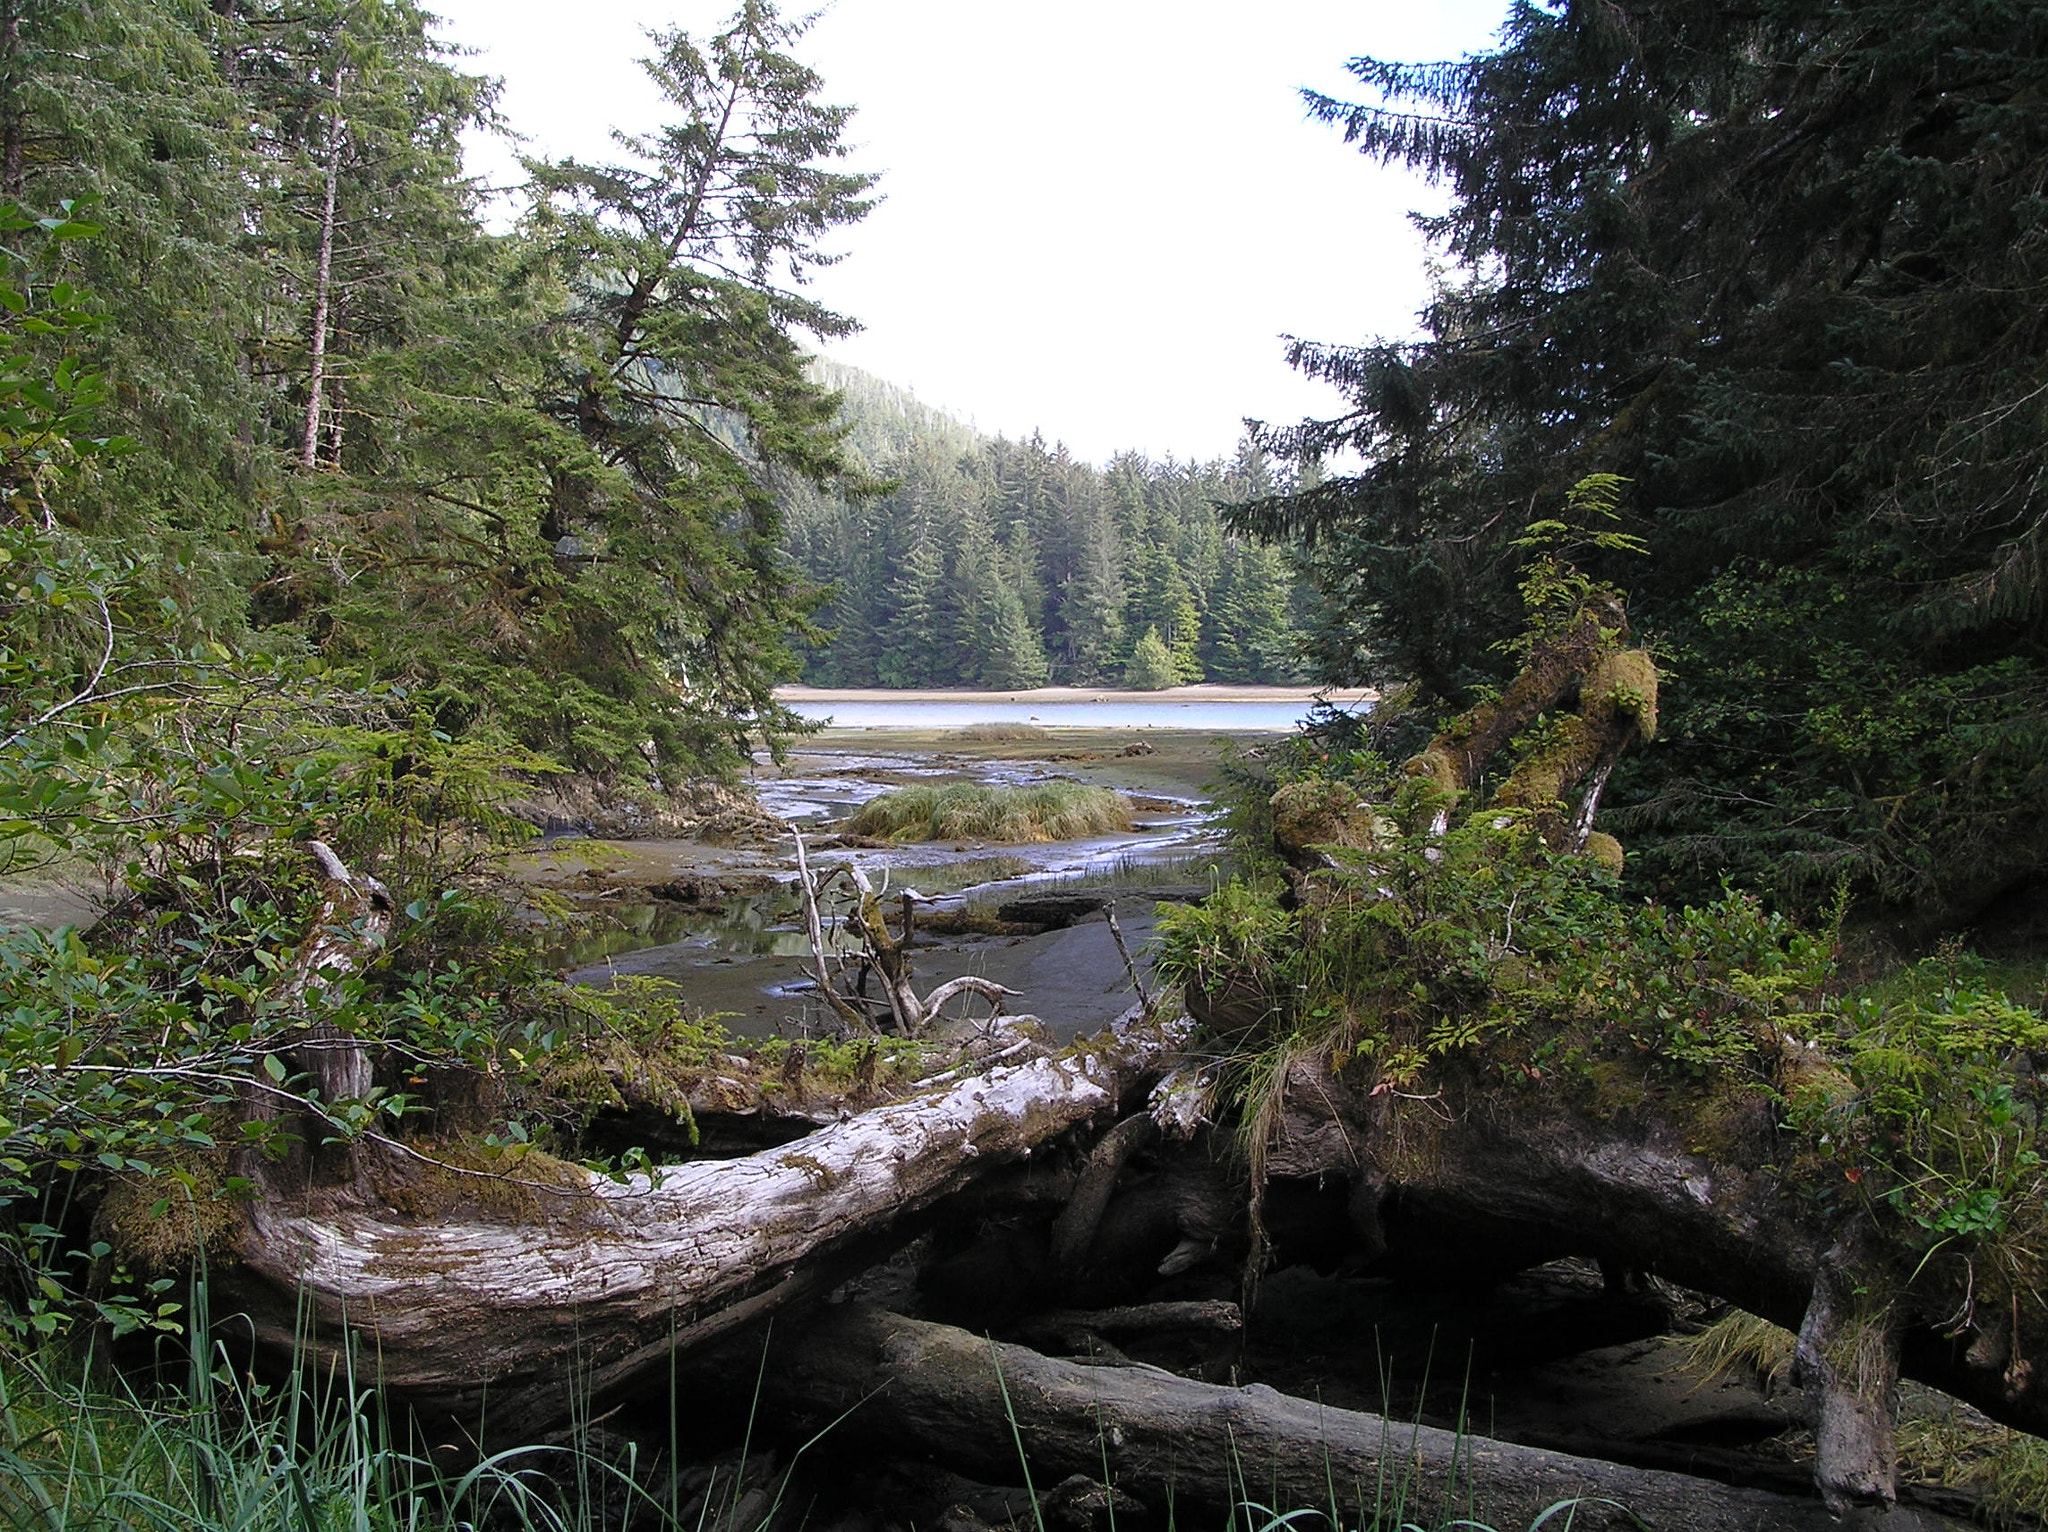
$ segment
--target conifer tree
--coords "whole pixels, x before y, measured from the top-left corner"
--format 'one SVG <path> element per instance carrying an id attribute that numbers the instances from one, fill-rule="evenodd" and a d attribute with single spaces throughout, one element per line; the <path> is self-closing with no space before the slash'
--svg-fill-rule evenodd
<path id="1" fill-rule="evenodd" d="M 1628 763 L 1607 801 L 1628 828 L 1636 874 L 1695 888 L 1729 870 L 1815 897 L 1849 874 L 1867 890 L 1949 921 L 2038 875 L 2048 856 L 2048 799 L 2037 767 L 2048 710 L 2048 652 L 2042 646 L 2048 446 L 2033 405 L 2048 358 L 2039 166 L 2048 162 L 2048 11 L 2041 7 L 1774 0 L 1738 8 L 1625 0 L 1514 8 L 1497 51 L 1449 64 L 1353 63 L 1366 101 L 1311 103 L 1369 154 L 1421 168 L 1455 191 L 1450 211 L 1424 223 L 1465 274 L 1436 295 L 1421 342 L 1294 347 L 1297 364 L 1349 393 L 1351 413 L 1267 438 L 1274 450 L 1309 460 L 1351 449 L 1366 466 L 1247 511 L 1245 526 L 1314 540 L 1323 582 L 1350 619 L 1329 640 L 1456 703 L 1507 673 L 1520 528 L 1594 469 L 1628 477 L 1627 515 L 1650 555 L 1625 573 L 1634 620 L 1675 658 L 1668 741 Z"/>
<path id="2" fill-rule="evenodd" d="M 939 540 L 921 517 L 882 596 L 876 674 L 879 685 L 894 687 L 943 685 L 957 678 L 949 673 L 941 602 L 946 583 L 946 563 Z"/>
<path id="3" fill-rule="evenodd" d="M 865 216 L 873 177 L 835 169 L 849 109 L 819 102 L 820 78 L 789 53 L 808 24 L 784 21 L 765 0 L 747 0 L 728 26 L 702 46 L 678 30 L 658 34 L 646 66 L 676 117 L 655 133 L 623 137 L 624 164 L 535 166 L 542 197 L 525 234 L 547 278 L 565 293 L 568 308 L 539 396 L 540 411 L 568 434 L 550 455 L 543 535 L 603 554 L 602 574 L 625 564 L 634 574 L 624 586 L 586 579 L 600 599 L 580 639 L 602 643 L 604 626 L 636 635 L 640 645 L 614 672 L 652 719 L 662 750 L 705 760 L 741 750 L 751 727 L 788 723 L 771 690 L 796 667 L 785 635 L 802 626 L 813 601 L 781 556 L 778 506 L 768 468 L 826 480 L 846 475 L 832 397 L 807 379 L 795 332 L 842 336 L 854 326 L 798 291 L 807 272 L 834 259 L 819 243 L 833 228 Z"/>
<path id="4" fill-rule="evenodd" d="M 1148 626 L 1134 645 L 1124 667 L 1124 684 L 1133 689 L 1151 691 L 1168 689 L 1181 683 L 1174 656 L 1155 628 Z"/>

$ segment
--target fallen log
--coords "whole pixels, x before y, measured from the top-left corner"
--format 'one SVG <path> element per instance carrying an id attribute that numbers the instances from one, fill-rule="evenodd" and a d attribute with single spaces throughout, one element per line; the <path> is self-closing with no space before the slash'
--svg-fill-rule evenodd
<path id="1" fill-rule="evenodd" d="M 1073 1130 L 1113 1119 L 1123 1102 L 1140 1100 L 1185 1035 L 1131 1012 L 1114 1027 L 1059 1054 L 1003 1065 L 850 1117 L 794 1142 L 732 1160 L 686 1163 L 615 1181 L 557 1161 L 553 1180 L 516 1183 L 443 1165 L 390 1145 L 348 1183 L 271 1189 L 248 1207 L 234 1266 L 215 1283 L 249 1318 L 259 1348 L 282 1360 L 312 1339 L 311 1361 L 328 1364 L 355 1338 L 357 1367 L 428 1419 L 488 1420 L 492 1435 L 533 1436 L 666 1374 L 671 1354 L 720 1338 L 839 1277 L 856 1251 L 864 1261 L 917 1213 L 997 1167 L 1028 1158 Z M 476 1195 L 420 1217 L 400 1211 L 409 1181 L 459 1177 Z"/>
<path id="2" fill-rule="evenodd" d="M 1910 1293 L 1898 1254 L 1872 1239 L 1844 1237 L 1854 1217 L 1816 1211 L 1777 1170 L 1782 1137 L 1763 1094 L 1726 1113 L 1718 1153 L 1688 1143 L 1682 1122 L 1655 1112 L 1595 1118 L 1535 1088 L 1519 1092 L 1506 1109 L 1498 1085 L 1477 1070 L 1444 1067 L 1426 1096 L 1373 1089 L 1322 1061 L 1301 1060 L 1290 1071 L 1263 1162 L 1269 1176 L 1349 1179 L 1355 1188 L 1352 1218 L 1369 1247 L 1420 1238 L 1437 1246 L 1440 1265 L 1501 1273 L 1565 1255 L 1592 1256 L 1614 1271 L 1643 1271 L 1720 1297 L 1800 1333 L 1795 1365 L 1817 1422 L 1816 1481 L 1835 1510 L 1889 1504 L 1896 1496 L 1892 1424 L 1900 1375 L 1913 1376 L 2020 1430 L 2048 1436 L 2048 1391 L 2033 1386 L 2032 1368 L 2013 1364 L 2037 1354 L 2042 1331 L 2032 1308 L 2015 1309 L 2023 1328 L 1994 1346 L 1971 1342 L 1950 1317 L 1968 1300 L 1930 1266 Z"/>
<path id="3" fill-rule="evenodd" d="M 1820 1502 L 1730 1487 L 1685 1475 L 1632 1468 L 1320 1406 L 1261 1386 L 1233 1388 L 1195 1382 L 1152 1369 L 1103 1367 L 1051 1359 L 1020 1346 L 991 1342 L 961 1330 L 855 1305 L 841 1305 L 796 1333 L 777 1337 L 764 1377 L 764 1407 L 807 1430 L 846 1415 L 834 1431 L 886 1443 L 895 1455 L 920 1454 L 974 1477 L 1015 1483 L 1021 1453 L 1038 1485 L 1080 1473 L 1137 1498 L 1155 1514 L 1223 1511 L 1249 1500 L 1274 1513 L 1338 1510 L 1345 1518 L 1406 1507 L 1402 1520 L 1431 1525 L 1462 1515 L 1496 1528 L 1527 1528 L 1560 1501 L 1579 1499 L 1569 1523 L 1578 1528 L 1650 1526 L 1700 1532 L 1829 1532 L 1841 1527 Z M 1914 1513 L 1893 1512 L 1886 1526 L 1952 1526 Z"/>

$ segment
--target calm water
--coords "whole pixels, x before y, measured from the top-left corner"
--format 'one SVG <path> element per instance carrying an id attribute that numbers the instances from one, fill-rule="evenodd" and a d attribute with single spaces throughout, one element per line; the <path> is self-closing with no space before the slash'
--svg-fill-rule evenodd
<path id="1" fill-rule="evenodd" d="M 791 705 L 798 714 L 843 728 L 956 728 L 979 722 L 1032 722 L 1048 727 L 1161 728 L 1233 732 L 1289 732 L 1309 714 L 1309 702 L 1110 700 L 1077 702 L 925 701 L 796 702 Z"/>

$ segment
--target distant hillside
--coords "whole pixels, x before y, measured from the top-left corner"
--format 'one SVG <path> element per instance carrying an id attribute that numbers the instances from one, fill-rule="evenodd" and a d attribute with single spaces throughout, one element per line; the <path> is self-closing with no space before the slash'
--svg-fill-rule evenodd
<path id="1" fill-rule="evenodd" d="M 868 470 L 896 487 L 856 504 L 799 484 L 785 492 L 785 547 L 805 575 L 835 592 L 820 620 L 835 636 L 805 655 L 804 680 L 819 685 L 1019 687 L 1046 683 L 1168 685 L 1197 681 L 1291 682 L 1305 674 L 1298 655 L 1310 595 L 1280 553 L 1224 533 L 1217 506 L 1289 487 L 1264 459 L 1246 447 L 1232 461 L 1195 465 L 1121 454 L 1099 469 L 1034 436 L 1023 443 L 988 437 L 902 389 L 853 368 L 814 360 L 811 375 L 840 393 L 851 447 Z"/>
<path id="2" fill-rule="evenodd" d="M 843 420 L 852 426 L 846 442 L 872 468 L 902 459 L 922 443 L 957 453 L 970 452 L 989 439 L 953 415 L 919 399 L 913 392 L 856 368 L 813 356 L 806 365 L 809 378 L 841 395 Z"/>

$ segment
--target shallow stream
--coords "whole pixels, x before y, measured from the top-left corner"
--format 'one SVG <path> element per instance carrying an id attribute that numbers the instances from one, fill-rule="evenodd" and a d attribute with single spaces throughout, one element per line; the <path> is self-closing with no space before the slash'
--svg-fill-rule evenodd
<path id="1" fill-rule="evenodd" d="M 1122 730 L 1062 730 L 1024 741 L 961 741 L 932 730 L 829 729 L 781 762 L 758 759 L 751 783 L 763 808 L 805 834 L 817 864 L 855 862 L 878 889 L 916 894 L 924 919 L 971 906 L 984 911 L 1027 891 L 1086 885 L 1116 899 L 1118 923 L 1132 948 L 1141 949 L 1153 926 L 1150 888 L 1208 884 L 1221 854 L 1218 814 L 1202 785 L 1215 775 L 1224 744 L 1208 731 L 1149 731 L 1141 743 Z M 810 948 L 794 883 L 793 840 L 743 857 L 678 842 L 630 842 L 637 866 L 622 874 L 602 927 L 561 954 L 575 981 L 602 984 L 621 976 L 653 975 L 678 983 L 690 1000 L 742 1032 L 805 1031 L 819 1024 L 806 972 Z M 1016 845 L 969 841 L 847 847 L 836 844 L 831 828 L 872 798 L 903 784 L 964 782 L 1023 787 L 1048 780 L 1081 780 L 1124 790 L 1135 806 L 1133 830 L 1079 840 Z M 1129 976 L 1101 915 L 1044 935 L 919 937 L 919 987 L 969 972 L 994 979 L 1021 993 L 1009 1008 L 1041 1016 L 1061 1034 L 1091 1029 L 1119 1013 L 1131 999 Z M 1231 732 L 1238 748 L 1254 748 L 1271 733 L 1239 727 Z M 686 882 L 696 903 L 671 897 Z"/>

